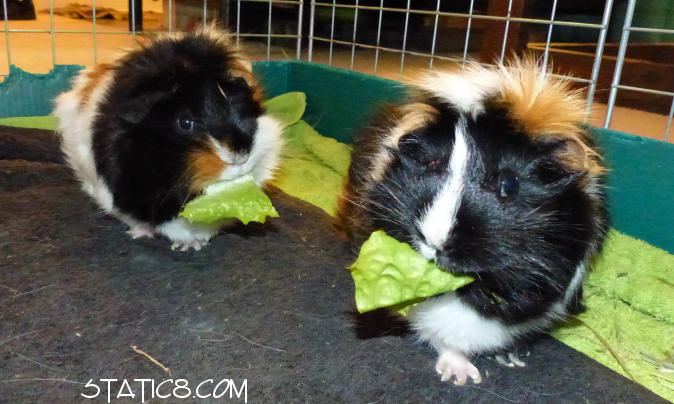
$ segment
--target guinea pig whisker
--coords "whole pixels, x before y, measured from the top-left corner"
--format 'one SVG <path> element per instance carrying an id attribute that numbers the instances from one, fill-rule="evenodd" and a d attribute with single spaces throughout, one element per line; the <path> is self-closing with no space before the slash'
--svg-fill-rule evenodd
<path id="1" fill-rule="evenodd" d="M 217 86 L 217 87 L 219 91 L 226 100 L 228 100 L 228 97 L 224 91 L 218 83 Z"/>
<path id="2" fill-rule="evenodd" d="M 403 225 L 405 224 L 400 221 L 393 219 L 390 215 L 386 215 L 386 212 L 397 213 L 391 210 L 390 208 L 371 200 L 367 202 L 370 205 L 374 205 L 378 210 L 371 207 L 365 204 L 355 200 L 342 195 L 342 198 L 352 204 L 361 208 L 366 211 L 370 213 L 380 221 L 386 222 L 395 225 L 405 226 Z"/>

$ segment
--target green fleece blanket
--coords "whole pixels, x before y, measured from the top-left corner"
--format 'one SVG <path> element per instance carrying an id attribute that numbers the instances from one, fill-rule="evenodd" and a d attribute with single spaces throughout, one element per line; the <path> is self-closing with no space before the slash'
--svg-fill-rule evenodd
<path id="1" fill-rule="evenodd" d="M 596 261 L 585 282 L 585 303 L 587 311 L 554 330 L 553 336 L 605 365 L 645 386 L 665 398 L 674 401 L 674 256 L 662 250 L 613 230 L 608 237 L 602 254 Z M 304 111 L 304 97 L 297 92 L 283 98 L 268 101 L 268 112 L 275 114 L 287 126 L 284 134 L 286 145 L 283 154 L 284 158 L 273 184 L 289 194 L 318 206 L 331 215 L 335 215 L 338 195 L 349 165 L 350 147 L 319 134 L 307 123 L 299 119 Z M 0 125 L 6 125 L 46 129 L 54 129 L 55 121 L 52 117 L 0 118 Z"/>

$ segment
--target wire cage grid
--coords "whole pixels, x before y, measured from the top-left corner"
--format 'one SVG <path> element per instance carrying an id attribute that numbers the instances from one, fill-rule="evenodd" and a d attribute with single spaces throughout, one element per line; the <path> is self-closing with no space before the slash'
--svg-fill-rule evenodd
<path id="1" fill-rule="evenodd" d="M 550 60 L 553 31 L 557 26 L 596 31 L 597 38 L 590 75 L 585 77 L 560 76 L 586 86 L 586 109 L 588 117 L 596 95 L 600 70 L 602 65 L 609 24 L 612 18 L 614 0 L 605 0 L 601 20 L 597 23 L 566 20 L 558 17 L 558 0 L 551 0 L 551 10 L 548 18 L 531 18 L 513 15 L 514 0 L 507 0 L 505 16 L 476 12 L 476 0 L 469 0 L 467 12 L 451 12 L 442 10 L 442 0 L 435 0 L 434 7 L 428 9 L 414 8 L 411 0 L 404 1 L 405 7 L 388 7 L 383 0 L 367 4 L 363 1 L 353 0 L 352 5 L 337 1 L 273 0 L 235 0 L 235 16 L 230 17 L 230 28 L 237 41 L 243 38 L 266 41 L 266 60 L 271 60 L 272 40 L 282 39 L 294 42 L 294 59 L 319 62 L 315 50 L 318 43 L 328 47 L 327 64 L 334 65 L 334 51 L 336 46 L 351 48 L 347 67 L 354 70 L 357 50 L 375 51 L 372 61 L 372 72 L 378 76 L 381 68 L 381 58 L 383 54 L 399 55 L 397 80 L 403 80 L 406 66 L 406 57 L 426 58 L 428 71 L 437 68 L 438 61 L 464 64 L 470 60 L 469 47 L 473 26 L 477 20 L 483 23 L 497 22 L 504 25 L 497 61 L 502 61 L 507 55 L 511 24 L 517 23 L 547 26 L 545 42 L 538 45 L 543 63 L 547 66 Z M 674 29 L 636 26 L 632 24 L 637 0 L 628 0 L 609 94 L 603 128 L 609 128 L 613 119 L 619 90 L 669 97 L 672 99 L 662 139 L 668 142 L 674 113 L 674 92 L 659 89 L 620 84 L 631 32 L 643 32 L 674 35 Z M 29 33 L 50 35 L 52 65 L 56 64 L 57 45 L 55 37 L 59 34 L 72 34 L 91 35 L 93 39 L 93 62 L 98 63 L 98 44 L 100 35 L 122 34 L 131 35 L 135 44 L 137 35 L 145 35 L 155 33 L 136 29 L 136 0 L 129 0 L 129 30 L 97 30 L 96 9 L 96 0 L 91 0 L 92 12 L 91 30 L 72 30 L 56 29 L 54 18 L 54 0 L 49 0 L 49 29 L 24 29 L 10 28 L 7 1 L 2 0 L 3 4 L 7 65 L 12 65 L 11 36 Z M 451 55 L 444 55 L 437 51 L 438 38 L 441 34 L 440 18 L 447 17 L 465 21 L 465 33 L 462 50 Z M 408 40 L 411 34 L 409 23 L 412 15 L 429 17 L 433 25 L 429 51 L 415 50 L 408 48 Z M 247 33 L 242 30 L 242 3 L 267 3 L 266 33 Z M 401 47 L 382 46 L 382 25 L 385 13 L 404 15 Z M 296 31 L 292 33 L 273 33 L 273 6 L 279 4 L 296 7 Z M 377 13 L 376 37 L 373 44 L 359 39 L 359 14 L 364 12 Z M 349 28 L 350 40 L 338 39 L 335 28 L 344 22 L 337 20 L 336 15 L 340 10 L 352 12 L 353 20 Z M 316 17 L 320 10 L 328 10 L 330 17 L 329 35 L 320 35 L 315 28 L 321 23 Z M 173 0 L 167 0 L 168 23 L 165 29 L 171 33 L 175 28 Z M 208 23 L 208 0 L 203 0 L 202 23 Z M 305 5 L 309 6 L 308 27 L 303 28 L 306 15 Z"/>

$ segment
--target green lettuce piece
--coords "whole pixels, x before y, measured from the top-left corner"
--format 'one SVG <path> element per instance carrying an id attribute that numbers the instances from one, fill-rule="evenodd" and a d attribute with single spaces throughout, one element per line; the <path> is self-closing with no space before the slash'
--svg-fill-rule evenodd
<path id="1" fill-rule="evenodd" d="M 280 120 L 284 127 L 289 126 L 298 121 L 304 114 L 306 107 L 306 95 L 302 92 L 290 92 L 278 96 L 268 100 L 263 104 L 266 112 Z"/>
<path id="2" fill-rule="evenodd" d="M 283 151 L 283 157 L 277 174 L 271 183 L 293 197 L 304 200 L 321 208 L 330 215 L 336 215 L 339 194 L 349 166 L 351 148 L 347 145 L 340 143 L 333 139 L 321 136 L 305 121 L 301 120 L 285 129 L 284 134 L 285 145 Z"/>
<path id="3" fill-rule="evenodd" d="M 228 218 L 237 218 L 244 224 L 254 221 L 264 223 L 267 216 L 274 217 L 279 216 L 268 197 L 253 180 L 251 176 L 245 176 L 231 181 L 223 181 L 210 185 L 202 195 L 187 203 L 180 215 L 184 217 L 191 222 L 211 223 Z"/>
<path id="4" fill-rule="evenodd" d="M 361 313 L 384 307 L 391 307 L 405 315 L 408 307 L 429 297 L 457 289 L 473 281 L 471 277 L 453 275 L 440 269 L 432 262 L 422 256 L 407 244 L 398 241 L 390 237 L 383 231 L 375 231 L 362 246 L 358 259 L 349 269 L 354 280 L 356 289 L 355 295 L 357 308 Z"/>

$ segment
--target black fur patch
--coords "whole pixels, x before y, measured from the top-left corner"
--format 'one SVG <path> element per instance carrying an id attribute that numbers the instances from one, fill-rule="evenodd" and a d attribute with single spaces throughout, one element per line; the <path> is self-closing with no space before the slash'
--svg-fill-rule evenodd
<path id="1" fill-rule="evenodd" d="M 93 145 L 98 171 L 112 189 L 115 207 L 138 220 L 156 225 L 176 217 L 186 202 L 195 196 L 190 190 L 190 178 L 187 172 L 187 158 L 191 152 L 208 146 L 212 137 L 231 151 L 244 154 L 250 152 L 257 125 L 256 120 L 262 113 L 261 105 L 253 99 L 253 91 L 244 80 L 227 74 L 234 55 L 204 35 L 191 34 L 181 39 L 161 39 L 140 50 L 131 52 L 116 66 L 112 85 L 103 101 L 99 104 L 100 112 L 94 123 Z M 178 123 L 180 119 L 193 122 L 192 129 L 185 131 Z M 219 85 L 226 97 L 220 93 Z"/>

